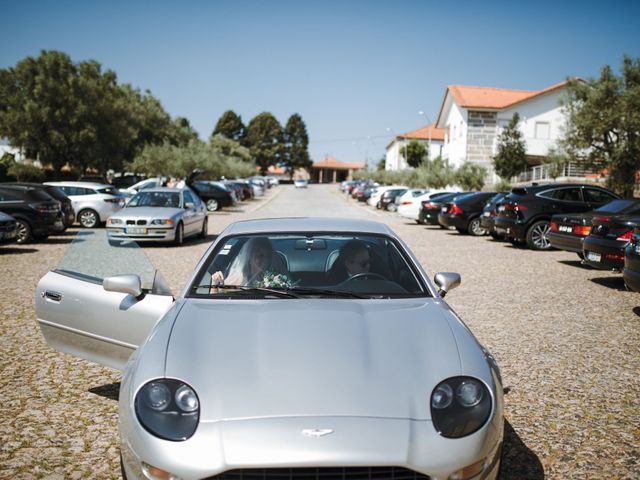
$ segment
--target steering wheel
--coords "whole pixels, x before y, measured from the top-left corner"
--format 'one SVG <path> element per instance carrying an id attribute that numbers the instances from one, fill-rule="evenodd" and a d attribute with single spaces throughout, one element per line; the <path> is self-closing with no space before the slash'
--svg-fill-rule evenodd
<path id="1" fill-rule="evenodd" d="M 357 274 L 354 275 L 342 282 L 342 284 L 346 284 L 349 282 L 356 280 L 360 280 L 366 278 L 370 278 L 384 280 L 388 280 L 382 275 L 377 273 L 371 272 L 365 272 Z"/>

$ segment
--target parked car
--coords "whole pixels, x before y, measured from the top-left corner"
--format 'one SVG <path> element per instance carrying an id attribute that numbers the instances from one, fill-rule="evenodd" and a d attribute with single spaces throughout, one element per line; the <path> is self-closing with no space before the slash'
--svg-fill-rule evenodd
<path id="1" fill-rule="evenodd" d="M 639 219 L 639 212 L 631 215 L 621 214 L 598 215 L 593 217 L 591 233 L 584 240 L 582 244 L 583 250 L 583 263 L 597 269 L 617 271 L 622 271 L 624 264 L 625 249 L 631 239 L 634 227 Z"/>
<path id="2" fill-rule="evenodd" d="M 123 188 L 119 187 L 120 192 L 125 195 L 130 197 L 142 190 L 161 187 L 166 183 L 168 177 L 159 176 L 141 180 L 134 184 Z"/>
<path id="3" fill-rule="evenodd" d="M 480 226 L 483 229 L 495 239 L 503 238 L 495 232 L 495 217 L 497 214 L 497 206 L 505 197 L 509 193 L 505 192 L 497 193 L 487 201 L 483 209 L 481 217 Z"/>
<path id="4" fill-rule="evenodd" d="M 475 192 L 456 198 L 444 204 L 438 217 L 438 223 L 447 228 L 454 227 L 460 233 L 468 233 L 474 236 L 479 236 L 486 235 L 488 232 L 481 227 L 481 217 L 486 202 L 496 195 L 496 192 Z"/>
<path id="5" fill-rule="evenodd" d="M 121 190 L 126 189 L 146 179 L 146 175 L 132 174 L 126 174 L 122 175 L 119 175 L 112 178 L 111 184 L 115 187 Z"/>
<path id="6" fill-rule="evenodd" d="M 546 250 L 552 247 L 547 236 L 550 230 L 551 217 L 556 214 L 565 213 L 577 213 L 586 212 L 602 206 L 620 196 L 604 188 L 595 185 L 585 184 L 552 183 L 543 185 L 534 183 L 528 186 L 513 188 L 511 192 L 498 206 L 495 222 L 496 233 L 505 237 L 514 243 L 525 243 L 530 248 L 536 250 Z"/>
<path id="7" fill-rule="evenodd" d="M 225 180 L 221 182 L 228 188 L 233 189 L 236 193 L 236 200 L 241 201 L 251 198 L 253 195 L 253 191 L 249 183 L 244 181 L 238 180 Z"/>
<path id="8" fill-rule="evenodd" d="M 228 226 L 205 253 L 183 291 L 175 300 L 153 274 L 147 283 L 131 270 L 135 262 L 128 258 L 121 275 L 68 271 L 68 267 L 45 274 L 36 288 L 36 314 L 43 336 L 55 349 L 124 370 L 119 392 L 120 453 L 126 478 L 295 478 L 496 479 L 504 431 L 502 379 L 496 362 L 442 297 L 461 282 L 459 274 L 437 273 L 433 283 L 404 242 L 383 223 L 351 219 L 299 218 L 243 221 Z M 214 282 L 218 272 L 230 272 L 241 260 L 255 260 L 265 265 L 277 263 L 288 270 L 285 275 L 264 271 L 250 283 Z M 345 254 L 356 243 L 371 270 L 348 278 L 339 284 L 327 283 L 333 266 L 355 261 Z M 258 243 L 262 250 L 249 250 Z"/>
<path id="9" fill-rule="evenodd" d="M 385 191 L 380 197 L 376 206 L 377 209 L 382 209 L 387 210 L 393 212 L 397 211 L 397 206 L 395 202 L 396 198 L 400 196 L 405 193 L 407 189 L 403 187 L 398 188 L 393 188 Z"/>
<path id="10" fill-rule="evenodd" d="M 7 244 L 12 243 L 17 241 L 18 237 L 17 233 L 18 229 L 16 220 L 12 217 L 4 213 L 0 212 L 0 244 Z"/>
<path id="11" fill-rule="evenodd" d="M 432 189 L 424 188 L 416 188 L 412 189 L 408 189 L 401 195 L 396 197 L 395 202 L 398 207 L 403 204 L 403 202 L 415 199 L 430 192 Z M 417 218 L 417 212 L 416 215 Z"/>
<path id="12" fill-rule="evenodd" d="M 438 219 L 438 215 L 440 214 L 445 203 L 469 193 L 470 192 L 451 192 L 428 200 L 422 200 L 420 210 L 418 217 L 418 223 L 429 225 L 435 225 L 443 227 L 441 228 L 446 228 L 439 224 Z"/>
<path id="13" fill-rule="evenodd" d="M 304 179 L 295 179 L 294 182 L 294 187 L 297 188 L 307 188 L 308 184 L 308 180 Z"/>
<path id="14" fill-rule="evenodd" d="M 125 204 L 125 199 L 118 189 L 108 184 L 100 184 L 88 182 L 46 182 L 45 185 L 52 185 L 60 188 L 69 198 L 72 202 L 73 208 L 77 216 L 77 220 L 83 228 L 95 228 L 106 222 L 107 218 L 122 208 Z"/>
<path id="15" fill-rule="evenodd" d="M 55 232 L 62 232 L 75 223 L 75 213 L 73 209 L 73 205 L 71 199 L 58 187 L 39 183 L 23 182 L 10 182 L 5 185 L 16 185 L 42 189 L 53 198 L 59 202 L 62 217 L 62 223 L 57 223 Z"/>
<path id="16" fill-rule="evenodd" d="M 377 206 L 380 199 L 384 193 L 390 190 L 402 189 L 406 190 L 407 187 L 395 185 L 391 186 L 379 186 L 372 189 L 369 196 L 366 200 L 367 204 L 373 207 Z"/>
<path id="17" fill-rule="evenodd" d="M 235 194 L 221 183 L 212 181 L 195 181 L 189 185 L 205 204 L 208 211 L 211 212 L 217 211 L 224 207 L 233 206 L 236 202 Z"/>
<path id="18" fill-rule="evenodd" d="M 208 230 L 207 210 L 205 205 L 196 194 L 187 188 L 179 189 L 162 187 L 151 189 L 146 189 L 138 193 L 127 203 L 126 207 L 109 217 L 106 227 L 110 240 L 127 240 L 159 242 L 172 242 L 178 246 L 182 245 L 186 237 L 197 236 L 201 238 L 206 238 Z"/>
<path id="19" fill-rule="evenodd" d="M 402 195 L 399 201 L 396 197 L 396 203 L 398 207 L 397 213 L 404 218 L 416 221 L 416 223 L 420 223 L 419 218 L 420 211 L 422 207 L 422 202 L 437 198 L 452 192 L 442 191 L 432 191 L 419 194 L 415 196 L 412 194 L 408 195 L 408 192 Z M 423 191 L 422 189 L 416 191 L 418 192 Z"/>
<path id="20" fill-rule="evenodd" d="M 592 225 L 592 219 L 596 216 L 602 216 L 622 214 L 640 214 L 640 201 L 632 199 L 616 199 L 594 210 L 588 212 L 575 214 L 560 214 L 551 216 L 550 230 L 546 237 L 550 240 L 551 247 L 563 250 L 577 253 L 580 258 L 583 258 L 583 240 L 591 233 Z"/>
<path id="21" fill-rule="evenodd" d="M 625 249 L 625 253 L 623 273 L 623 278 L 626 285 L 629 289 L 636 292 L 640 292 L 640 218 L 634 226 L 634 227 L 631 239 Z"/>
<path id="22" fill-rule="evenodd" d="M 0 184 L 0 211 L 14 218 L 17 224 L 17 242 L 21 244 L 44 239 L 62 228 L 62 217 L 59 202 L 53 198 L 41 188 L 26 186 Z"/>
<path id="23" fill-rule="evenodd" d="M 107 184 L 109 183 L 106 177 L 102 175 L 81 175 L 78 179 L 78 181 L 83 182 L 89 182 L 103 184 Z"/>

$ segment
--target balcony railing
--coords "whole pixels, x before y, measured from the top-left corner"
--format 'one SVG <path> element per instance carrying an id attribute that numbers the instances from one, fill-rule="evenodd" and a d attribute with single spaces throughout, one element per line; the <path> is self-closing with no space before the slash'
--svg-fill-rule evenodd
<path id="1" fill-rule="evenodd" d="M 582 163 L 576 162 L 570 162 L 564 166 L 561 174 L 556 177 L 556 179 L 579 178 L 587 178 L 594 179 L 599 178 L 598 173 L 594 170 L 587 167 Z M 534 166 L 512 179 L 515 182 L 553 181 L 553 177 L 548 174 L 552 167 L 552 166 L 542 164 L 540 165 Z"/>

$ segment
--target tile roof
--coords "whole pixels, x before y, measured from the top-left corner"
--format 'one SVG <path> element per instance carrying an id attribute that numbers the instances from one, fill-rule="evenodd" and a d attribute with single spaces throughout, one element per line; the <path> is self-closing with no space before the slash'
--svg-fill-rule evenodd
<path id="1" fill-rule="evenodd" d="M 448 87 L 455 101 L 460 107 L 471 108 L 502 109 L 521 102 L 529 100 L 537 96 L 565 87 L 569 82 L 565 81 L 542 90 L 531 91 L 468 86 L 452 85 Z"/>
<path id="2" fill-rule="evenodd" d="M 423 140 L 429 140 L 429 137 L 432 140 L 439 140 L 444 141 L 445 129 L 437 128 L 435 126 L 435 122 L 424 127 L 402 134 L 398 135 L 398 138 L 410 139 Z M 428 136 L 431 131 L 431 137 Z"/>
<path id="3" fill-rule="evenodd" d="M 362 169 L 366 168 L 366 163 L 351 163 L 343 162 L 339 161 L 332 157 L 325 157 L 325 159 L 319 161 L 313 162 L 313 168 L 328 169 Z"/>

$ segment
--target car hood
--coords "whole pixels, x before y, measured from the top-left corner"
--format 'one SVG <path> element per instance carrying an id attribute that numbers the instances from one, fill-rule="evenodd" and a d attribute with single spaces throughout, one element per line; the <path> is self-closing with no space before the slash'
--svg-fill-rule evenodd
<path id="1" fill-rule="evenodd" d="M 168 218 L 179 214 L 184 210 L 179 208 L 159 207 L 127 207 L 111 215 L 111 218 Z"/>
<path id="2" fill-rule="evenodd" d="M 360 416 L 421 419 L 430 419 L 429 403 L 432 390 L 442 379 L 461 374 L 461 360 L 449 320 L 456 318 L 446 305 L 436 299 L 366 300 L 303 299 L 266 300 L 205 300 L 187 299 L 175 322 L 167 348 L 165 373 L 166 377 L 182 379 L 194 388 L 200 398 L 202 422 L 254 417 L 299 416 Z"/>

